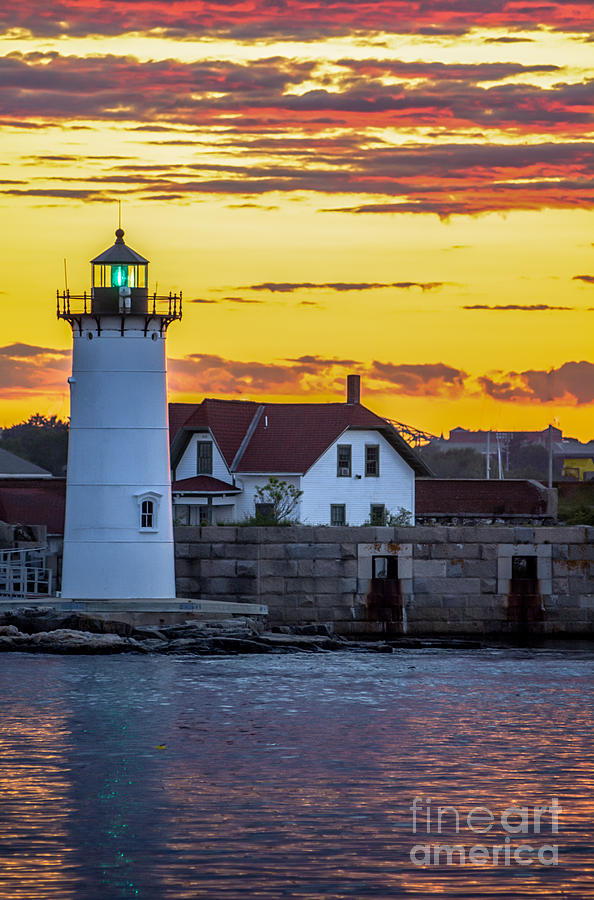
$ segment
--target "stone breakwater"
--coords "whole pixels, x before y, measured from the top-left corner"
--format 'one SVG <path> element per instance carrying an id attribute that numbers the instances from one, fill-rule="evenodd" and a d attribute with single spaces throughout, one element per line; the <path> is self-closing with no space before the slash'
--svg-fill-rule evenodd
<path id="1" fill-rule="evenodd" d="M 594 527 L 473 526 L 349 527 L 305 526 L 280 527 L 184 526 L 175 528 L 177 595 L 211 601 L 224 599 L 268 605 L 270 626 L 331 622 L 335 633 L 346 635 L 501 638 L 532 637 L 591 637 L 594 633 Z"/>

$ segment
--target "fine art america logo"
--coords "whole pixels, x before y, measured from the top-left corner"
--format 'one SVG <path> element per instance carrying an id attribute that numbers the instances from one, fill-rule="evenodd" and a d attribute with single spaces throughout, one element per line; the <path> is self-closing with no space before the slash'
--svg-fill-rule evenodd
<path id="1" fill-rule="evenodd" d="M 558 844 L 549 843 L 559 831 L 559 816 L 563 809 L 554 797 L 547 806 L 510 806 L 496 814 L 483 805 L 465 811 L 451 805 L 432 807 L 430 798 L 415 797 L 412 801 L 412 832 L 420 841 L 427 835 L 427 842 L 416 843 L 410 850 L 410 860 L 416 866 L 464 865 L 519 866 L 541 865 L 553 866 L 558 864 Z M 435 837 L 453 832 L 456 836 L 456 843 L 443 843 Z M 480 842 L 476 835 L 489 835 L 489 844 Z"/>

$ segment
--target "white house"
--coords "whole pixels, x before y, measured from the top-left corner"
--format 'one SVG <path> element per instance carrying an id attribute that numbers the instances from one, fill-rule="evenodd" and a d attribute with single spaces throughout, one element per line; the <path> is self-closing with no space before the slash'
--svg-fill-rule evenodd
<path id="1" fill-rule="evenodd" d="M 382 524 L 387 513 L 396 513 L 402 508 L 410 512 L 414 522 L 415 475 L 431 475 L 430 471 L 416 453 L 387 421 L 361 405 L 359 376 L 351 375 L 348 379 L 347 403 L 260 403 L 252 401 L 205 399 L 200 404 L 170 403 L 170 427 L 174 521 L 178 524 L 217 523 L 239 521 L 256 513 L 256 487 L 265 485 L 273 475 L 303 491 L 296 514 L 301 523 L 357 526 L 366 522 Z"/>

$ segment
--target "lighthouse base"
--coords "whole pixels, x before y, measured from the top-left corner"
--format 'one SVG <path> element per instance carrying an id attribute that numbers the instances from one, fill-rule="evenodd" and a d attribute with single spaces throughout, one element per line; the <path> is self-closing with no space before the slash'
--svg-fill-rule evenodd
<path id="1" fill-rule="evenodd" d="M 219 622 L 239 617 L 249 617 L 264 622 L 268 614 L 268 607 L 263 604 L 242 603 L 222 601 L 206 601 L 177 598 L 152 599 L 140 598 L 124 600 L 106 600 L 72 599 L 61 597 L 47 598 L 0 600 L 0 614 L 28 610 L 38 610 L 40 614 L 50 610 L 59 613 L 90 615 L 95 619 L 112 622 L 119 622 L 135 627 L 181 624 L 187 621 Z"/>
<path id="2" fill-rule="evenodd" d="M 174 548 L 173 541 L 149 540 L 144 542 L 120 541 L 102 541 L 64 540 L 64 559 L 62 573 L 62 597 L 98 600 L 134 602 L 139 598 L 161 602 L 163 598 L 175 600 Z"/>

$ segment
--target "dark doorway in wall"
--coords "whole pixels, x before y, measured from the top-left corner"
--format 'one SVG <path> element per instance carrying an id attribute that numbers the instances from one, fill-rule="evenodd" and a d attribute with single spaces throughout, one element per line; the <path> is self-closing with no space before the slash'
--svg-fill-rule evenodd
<path id="1" fill-rule="evenodd" d="M 508 621 L 520 637 L 527 637 L 535 631 L 535 627 L 543 618 L 542 602 L 537 571 L 537 557 L 533 555 L 518 555 L 512 557 L 512 575 L 508 600 Z"/>
<path id="2" fill-rule="evenodd" d="M 394 556 L 373 556 L 372 561 L 372 576 L 367 597 L 367 612 L 369 621 L 383 624 L 383 631 L 390 634 L 401 634 L 403 618 L 401 587 L 398 572 L 398 558 Z"/>

